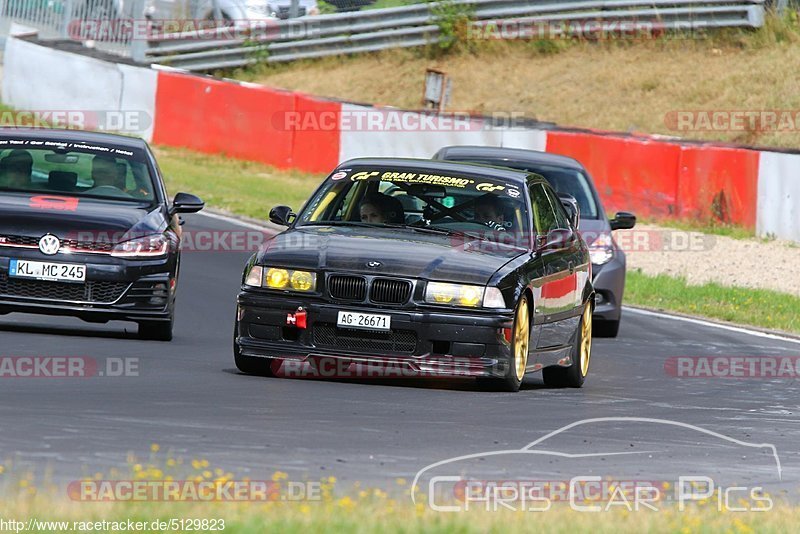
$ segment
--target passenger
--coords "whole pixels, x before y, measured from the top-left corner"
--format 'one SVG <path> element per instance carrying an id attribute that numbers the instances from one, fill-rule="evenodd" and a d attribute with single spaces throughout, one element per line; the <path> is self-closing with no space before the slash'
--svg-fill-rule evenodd
<path id="1" fill-rule="evenodd" d="M 397 199 L 381 193 L 372 193 L 365 196 L 360 205 L 360 218 L 362 222 L 374 224 L 388 224 L 386 223 L 402 224 L 405 220 L 404 211 L 401 202 Z"/>
<path id="2" fill-rule="evenodd" d="M 0 183 L 6 187 L 12 189 L 21 189 L 25 190 L 30 189 L 32 182 L 31 178 L 32 174 L 33 159 L 28 151 L 21 149 L 13 149 L 9 155 L 0 160 Z"/>

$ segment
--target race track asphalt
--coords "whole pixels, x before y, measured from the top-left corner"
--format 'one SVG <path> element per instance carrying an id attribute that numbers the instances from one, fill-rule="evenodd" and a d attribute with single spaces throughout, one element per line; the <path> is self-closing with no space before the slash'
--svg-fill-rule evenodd
<path id="1" fill-rule="evenodd" d="M 152 442 L 160 445 L 160 454 L 204 459 L 240 477 L 267 479 L 276 471 L 286 471 L 292 480 L 334 476 L 344 485 L 355 482 L 392 489 L 399 477 L 410 481 L 419 470 L 434 462 L 485 451 L 516 450 L 568 424 L 591 418 L 642 418 L 586 422 L 543 441 L 549 451 L 599 454 L 587 457 L 549 456 L 534 467 L 513 461 L 506 465 L 495 456 L 481 457 L 475 470 L 494 478 L 530 468 L 529 476 L 565 477 L 575 468 L 598 474 L 611 463 L 624 476 L 662 480 L 688 471 L 732 482 L 770 484 L 793 495 L 800 480 L 800 388 L 796 379 L 676 378 L 664 371 L 667 358 L 682 356 L 800 356 L 800 343 L 627 310 L 618 340 L 596 339 L 590 377 L 582 390 L 554 390 L 543 387 L 539 373 L 529 376 L 518 394 L 478 391 L 469 381 L 422 379 L 390 380 L 323 380 L 250 377 L 238 373 L 232 362 L 231 341 L 236 296 L 247 251 L 184 252 L 174 341 L 170 343 L 139 341 L 133 324 L 92 325 L 75 319 L 12 314 L 0 317 L 0 356 L 75 356 L 138 359 L 138 376 L 77 378 L 0 378 L 0 462 L 12 460 L 15 468 L 48 475 L 60 484 L 115 467 L 125 470 L 128 452 L 147 459 Z M 229 221 L 198 215 L 187 217 L 186 230 L 222 232 L 243 230 Z M 779 474 L 772 455 L 743 443 L 774 444 L 781 467 Z M 600 455 L 619 450 L 637 453 L 604 457 Z"/>

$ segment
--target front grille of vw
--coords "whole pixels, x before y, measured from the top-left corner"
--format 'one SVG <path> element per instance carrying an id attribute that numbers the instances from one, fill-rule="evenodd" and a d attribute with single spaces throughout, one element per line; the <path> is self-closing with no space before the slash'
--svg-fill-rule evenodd
<path id="1" fill-rule="evenodd" d="M 84 284 L 77 284 L 35 280 L 17 279 L 10 278 L 6 275 L 0 275 L 0 296 L 52 301 L 109 304 L 119 300 L 130 284 L 123 282 L 101 281 L 91 281 Z"/>
<path id="2" fill-rule="evenodd" d="M 339 300 L 362 301 L 366 298 L 366 290 L 367 286 L 365 278 L 357 276 L 339 275 L 332 275 L 328 280 L 328 291 L 331 297 Z"/>
<path id="3" fill-rule="evenodd" d="M 110 242 L 96 241 L 81 241 L 73 239 L 65 239 L 61 241 L 61 247 L 66 247 L 70 249 L 74 252 L 110 253 L 114 245 Z M 12 246 L 21 246 L 34 248 L 38 248 L 40 238 L 27 236 L 9 235 L 0 236 L 0 246 L 6 244 Z"/>
<path id="4" fill-rule="evenodd" d="M 386 304 L 401 304 L 407 302 L 411 294 L 412 285 L 409 281 L 405 280 L 382 278 L 377 278 L 372 281 L 370 292 L 370 300 L 375 303 Z"/>
<path id="5" fill-rule="evenodd" d="M 414 331 L 404 330 L 395 330 L 391 332 L 378 332 L 338 329 L 334 324 L 326 323 L 317 323 L 313 329 L 313 341 L 316 346 L 379 354 L 383 352 L 406 353 L 410 354 L 414 352 L 417 342 L 417 336 Z"/>

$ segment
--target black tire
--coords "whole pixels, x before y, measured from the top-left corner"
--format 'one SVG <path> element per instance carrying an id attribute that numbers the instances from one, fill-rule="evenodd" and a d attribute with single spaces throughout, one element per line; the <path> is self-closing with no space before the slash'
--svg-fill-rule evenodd
<path id="1" fill-rule="evenodd" d="M 556 388 L 563 388 L 567 387 L 576 388 L 582 387 L 588 374 L 588 361 L 591 355 L 592 321 L 592 314 L 591 305 L 587 303 L 586 307 L 582 315 L 576 335 L 571 354 L 571 362 L 570 366 L 566 367 L 555 366 L 547 367 L 542 370 L 544 382 L 546 386 Z M 584 324 L 588 319 L 588 349 L 589 357 L 587 360 L 585 373 L 582 364 L 581 352 L 584 342 Z"/>
<path id="2" fill-rule="evenodd" d="M 141 339 L 167 342 L 173 340 L 173 329 L 174 321 L 171 317 L 169 321 L 144 321 L 139 323 L 138 334 Z"/>
<path id="3" fill-rule="evenodd" d="M 607 338 L 616 338 L 618 335 L 621 320 L 619 319 L 611 321 L 609 320 L 598 320 L 594 321 L 593 332 L 594 337 Z"/>
<path id="4" fill-rule="evenodd" d="M 245 374 L 257 376 L 270 377 L 275 376 L 272 368 L 273 360 L 265 358 L 251 357 L 242 355 L 239 345 L 234 340 L 233 348 L 235 365 L 239 371 Z"/>
<path id="5" fill-rule="evenodd" d="M 527 354 L 530 349 L 530 342 L 531 332 L 530 328 L 531 322 L 531 309 L 530 302 L 527 296 L 523 296 L 517 304 L 514 316 L 514 323 L 512 328 L 513 334 L 511 350 L 512 358 L 509 363 L 502 378 L 478 378 L 478 386 L 482 389 L 496 391 L 516 392 L 519 391 L 524 375 L 524 369 L 520 374 L 516 367 L 518 362 L 516 357 L 518 344 L 524 342 L 517 337 L 520 332 L 524 332 L 527 336 L 523 350 L 525 353 L 523 368 L 527 363 Z M 528 324 L 518 330 L 518 322 L 522 320 Z M 523 305 L 525 308 L 523 312 Z"/>

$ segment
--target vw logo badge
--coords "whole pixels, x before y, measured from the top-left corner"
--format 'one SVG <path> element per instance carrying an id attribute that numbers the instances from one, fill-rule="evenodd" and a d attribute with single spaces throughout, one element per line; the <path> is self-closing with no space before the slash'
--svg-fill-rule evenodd
<path id="1" fill-rule="evenodd" d="M 380 267 L 382 264 L 381 262 L 377 261 L 371 261 L 366 263 L 367 267 L 372 268 L 372 269 Z"/>
<path id="2" fill-rule="evenodd" d="M 57 237 L 51 234 L 45 234 L 39 241 L 39 248 L 42 253 L 46 255 L 54 255 L 59 251 L 61 243 Z"/>

